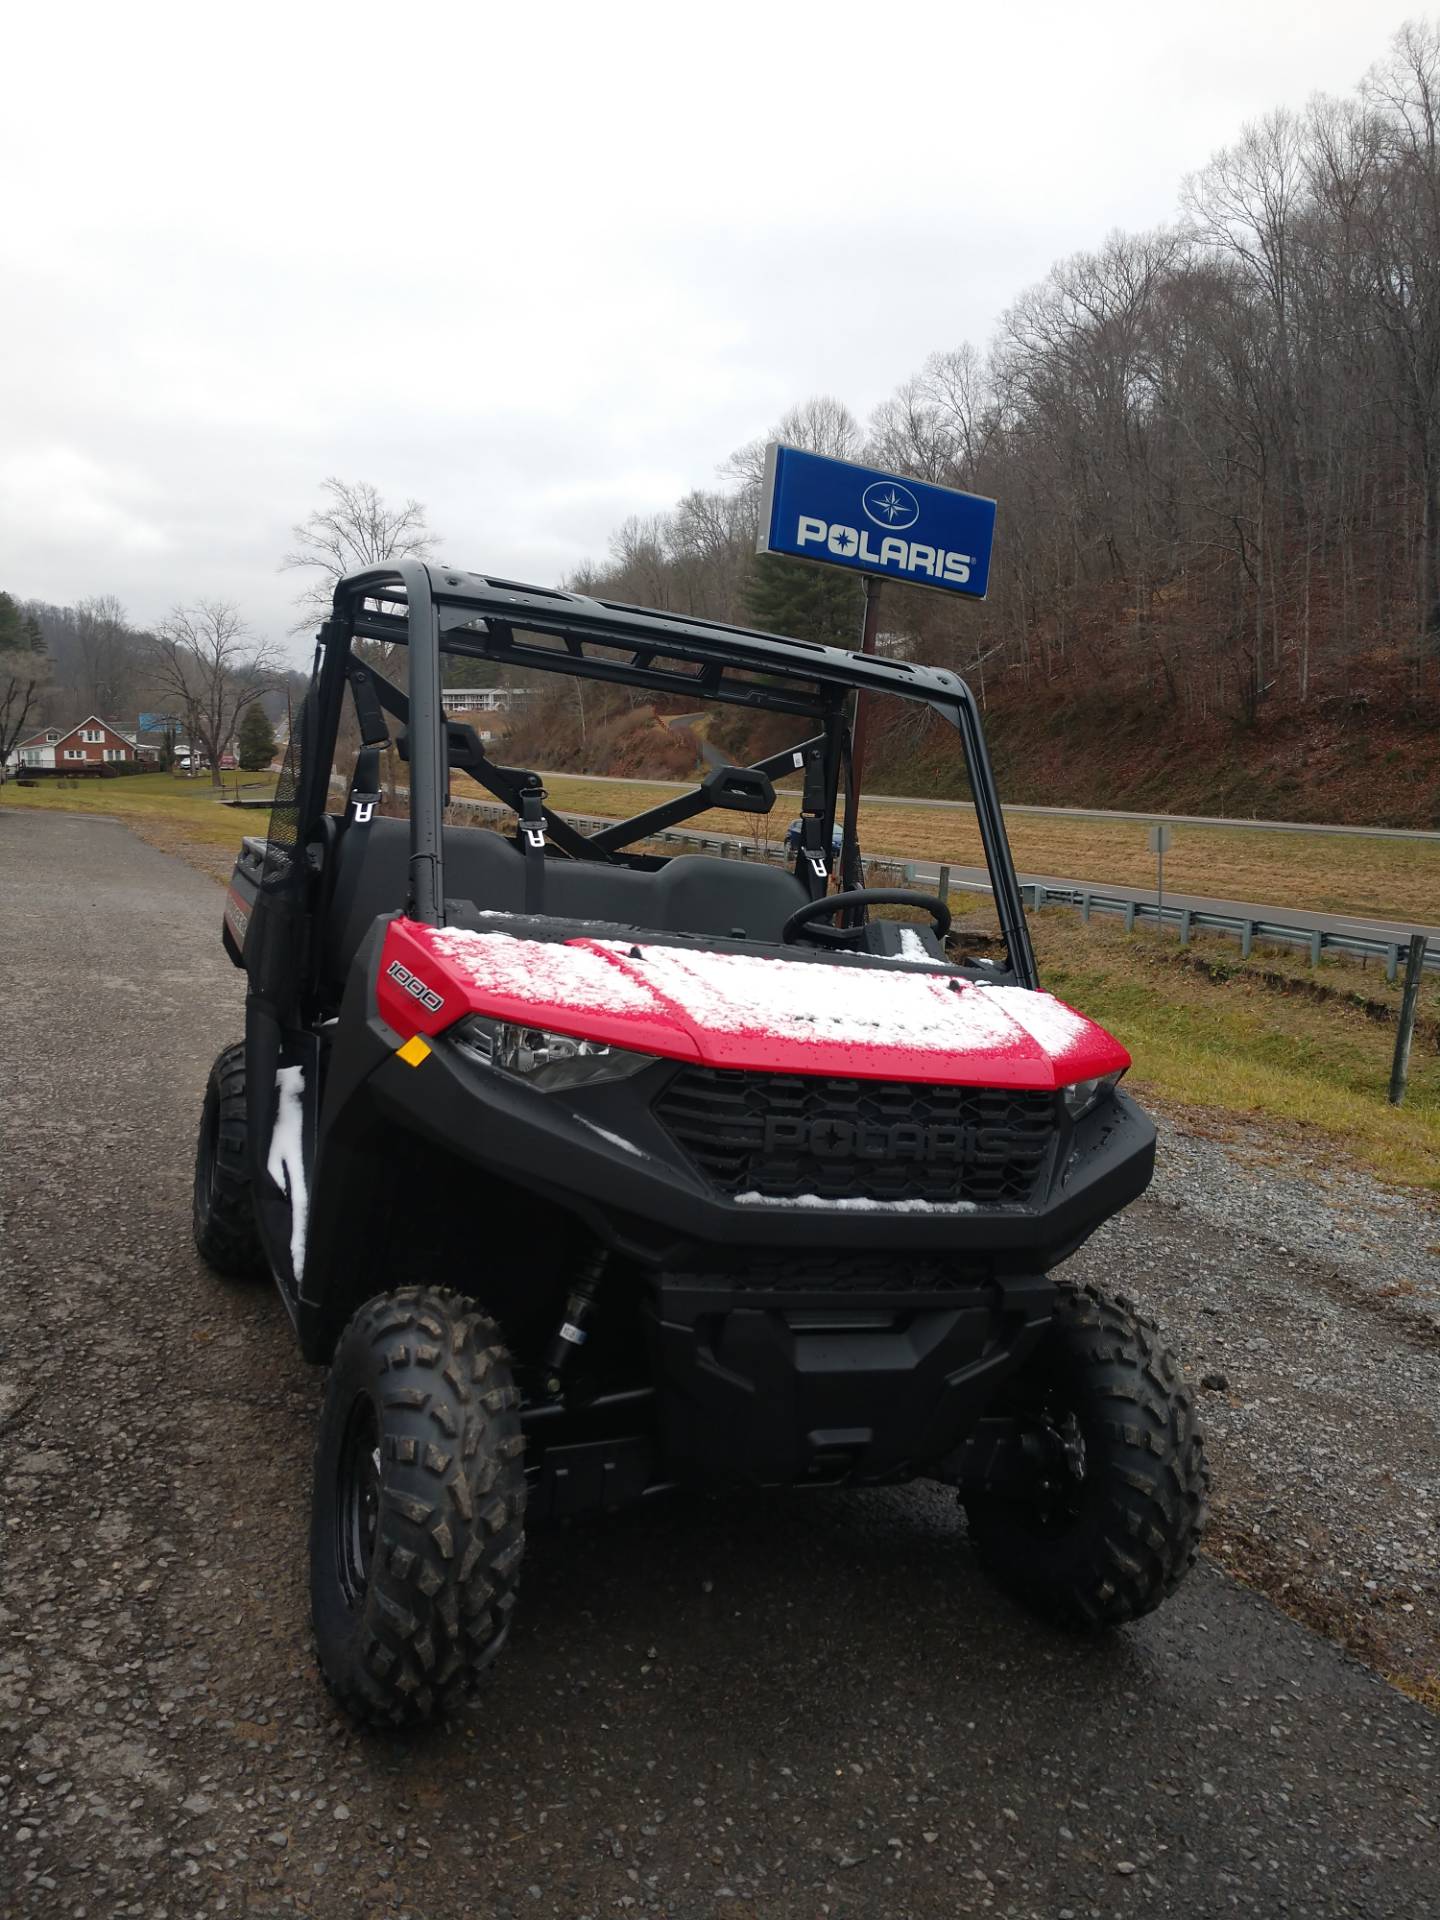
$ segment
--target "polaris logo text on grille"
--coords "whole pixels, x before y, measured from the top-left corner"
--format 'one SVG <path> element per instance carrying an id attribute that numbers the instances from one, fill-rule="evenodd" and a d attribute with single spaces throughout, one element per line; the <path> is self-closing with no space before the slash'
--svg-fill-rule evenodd
<path id="1" fill-rule="evenodd" d="M 427 986 L 398 961 L 392 961 L 387 968 L 387 975 L 431 1013 L 439 1011 L 444 1005 L 444 997 Z"/>
<path id="2" fill-rule="evenodd" d="M 763 1143 L 766 1152 L 810 1154 L 822 1158 L 910 1159 L 930 1162 L 947 1161 L 1004 1160 L 1014 1144 L 1006 1128 L 906 1122 L 879 1124 L 834 1117 L 816 1119 L 771 1117 L 765 1121 Z"/>

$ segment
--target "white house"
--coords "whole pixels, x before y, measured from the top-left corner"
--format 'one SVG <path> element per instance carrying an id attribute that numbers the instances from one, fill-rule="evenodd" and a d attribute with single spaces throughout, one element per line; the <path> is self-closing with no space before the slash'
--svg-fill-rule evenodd
<path id="1" fill-rule="evenodd" d="M 23 768 L 55 767 L 55 747 L 66 731 L 50 726 L 23 737 L 17 742 L 5 761 L 5 771 L 10 772 Z"/>

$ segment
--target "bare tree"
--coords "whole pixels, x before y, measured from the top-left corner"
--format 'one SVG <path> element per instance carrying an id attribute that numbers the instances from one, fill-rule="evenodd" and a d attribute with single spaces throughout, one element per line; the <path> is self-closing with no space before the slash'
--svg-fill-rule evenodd
<path id="1" fill-rule="evenodd" d="M 156 692 L 182 715 L 192 748 L 199 746 L 209 761 L 212 786 L 220 786 L 220 759 L 228 749 L 242 713 L 280 680 L 285 668 L 276 649 L 269 642 L 256 643 L 234 605 L 218 601 L 201 601 L 192 606 L 176 606 L 161 624 L 152 648 L 151 673 Z"/>
<path id="2" fill-rule="evenodd" d="M 763 479 L 766 447 L 770 440 L 837 458 L 857 459 L 862 449 L 862 433 L 850 409 L 831 395 L 814 396 L 788 410 L 769 434 L 750 442 L 733 452 L 720 468 L 722 476 L 738 483 L 742 492 L 758 499 Z"/>
<path id="3" fill-rule="evenodd" d="M 1062 261 L 1008 308 L 987 357 L 962 344 L 935 354 L 872 413 L 864 437 L 839 399 L 807 400 L 720 466 L 720 487 L 620 529 L 608 565 L 589 570 L 586 588 L 702 615 L 743 618 L 767 440 L 772 439 L 997 497 L 1003 511 L 987 604 L 963 609 L 897 583 L 886 592 L 889 632 L 910 656 L 987 677 L 994 692 L 1075 674 L 1179 730 L 1313 706 L 1345 727 L 1373 690 L 1405 700 L 1405 725 L 1422 715 L 1440 657 L 1440 20 L 1407 24 L 1352 98 L 1274 112 L 1248 126 L 1186 184 L 1181 222 L 1146 234 L 1116 233 Z"/>
<path id="4" fill-rule="evenodd" d="M 292 631 L 303 632 L 329 615 L 335 583 L 349 574 L 401 558 L 432 558 L 439 540 L 428 527 L 425 506 L 411 498 L 392 508 L 369 482 L 349 483 L 331 475 L 321 486 L 325 502 L 291 530 L 297 545 L 281 559 L 281 570 L 309 570 L 316 576 L 296 600 L 302 614 Z"/>
<path id="5" fill-rule="evenodd" d="M 136 636 L 130 627 L 122 604 L 113 594 L 86 598 L 75 608 L 73 624 L 79 651 L 78 669 L 80 703 L 89 713 L 114 717 L 128 704 L 127 697 L 133 685 L 137 655 Z"/>
<path id="6" fill-rule="evenodd" d="M 32 712 L 38 718 L 38 696 L 47 673 L 48 664 L 44 652 L 23 646 L 6 646 L 0 653 L 0 785 L 4 782 L 9 759 L 18 742 L 31 728 Z"/>

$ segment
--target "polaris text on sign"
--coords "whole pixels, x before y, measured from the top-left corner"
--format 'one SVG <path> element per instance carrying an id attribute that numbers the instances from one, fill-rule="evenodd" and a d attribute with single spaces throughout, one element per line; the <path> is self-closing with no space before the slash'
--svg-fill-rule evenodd
<path id="1" fill-rule="evenodd" d="M 758 551 L 841 566 L 872 576 L 983 598 L 987 590 L 996 507 L 993 500 L 774 443 L 767 450 Z"/>

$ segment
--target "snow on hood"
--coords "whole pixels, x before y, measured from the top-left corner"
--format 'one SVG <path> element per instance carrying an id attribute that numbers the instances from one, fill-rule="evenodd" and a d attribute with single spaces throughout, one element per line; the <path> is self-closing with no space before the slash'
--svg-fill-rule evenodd
<path id="1" fill-rule="evenodd" d="M 1044 992 L 967 980 L 954 974 L 841 962 L 810 964 L 762 955 L 586 938 L 561 943 L 530 940 L 505 933 L 407 928 L 469 991 L 469 1009 L 715 1066 L 1045 1088 L 1128 1066 L 1130 1056 L 1104 1030 Z"/>

